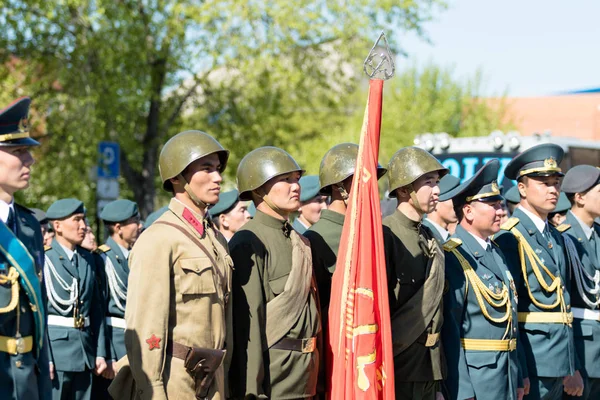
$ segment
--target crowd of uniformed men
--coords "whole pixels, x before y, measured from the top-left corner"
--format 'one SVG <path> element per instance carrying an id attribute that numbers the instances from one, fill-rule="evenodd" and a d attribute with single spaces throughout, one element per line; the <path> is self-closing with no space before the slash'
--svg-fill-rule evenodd
<path id="1" fill-rule="evenodd" d="M 44 213 L 14 204 L 14 193 L 28 187 L 33 159 L 29 149 L 40 144 L 29 136 L 27 119 L 30 100 L 24 97 L 0 111 L 0 399 L 74 399 L 113 398 L 168 399 L 290 399 L 325 398 L 324 345 L 331 286 L 358 150 L 356 144 L 340 143 L 325 153 L 318 176 L 308 176 L 288 153 L 276 147 L 262 147 L 248 153 L 238 165 L 236 191 L 219 193 L 229 154 L 214 137 L 199 131 L 182 132 L 165 142 L 158 165 L 164 189 L 172 194 L 170 204 L 148 217 L 143 234 L 137 204 L 119 199 L 105 206 L 100 215 L 109 237 L 97 248 L 86 220 L 84 203 L 76 199 L 59 199 Z M 378 165 L 379 179 L 387 173 L 390 197 L 397 199 L 397 208 L 382 220 L 392 329 L 396 399 L 557 399 L 565 397 L 600 398 L 600 227 L 593 221 L 600 216 L 600 168 L 584 164 L 562 173 L 563 148 L 543 143 L 516 156 L 505 169 L 506 181 L 517 182 L 507 195 L 511 216 L 508 220 L 498 180 L 499 160 L 491 160 L 464 182 L 453 176 L 429 152 L 409 146 L 395 153 L 386 169 Z M 567 219 L 554 226 L 555 214 Z"/>

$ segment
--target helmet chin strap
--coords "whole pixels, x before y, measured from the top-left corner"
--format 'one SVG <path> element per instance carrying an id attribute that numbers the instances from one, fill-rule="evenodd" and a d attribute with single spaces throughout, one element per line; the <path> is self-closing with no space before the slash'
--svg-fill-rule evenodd
<path id="1" fill-rule="evenodd" d="M 343 201 L 347 208 L 348 204 L 349 194 L 341 182 L 339 182 L 335 184 L 335 188 L 337 189 L 341 196 Z"/>
<path id="2" fill-rule="evenodd" d="M 410 190 L 410 197 L 413 202 L 413 207 L 422 215 L 426 214 L 425 213 L 422 209 L 419 202 L 415 191 L 412 185 L 413 184 L 410 184 L 408 189 Z"/>
<path id="3" fill-rule="evenodd" d="M 264 194 L 256 190 L 255 192 L 267 205 L 270 208 L 275 212 L 282 217 L 287 220 L 287 213 L 285 213 L 282 209 L 278 207 L 272 202 L 268 196 L 268 194 Z"/>
<path id="4" fill-rule="evenodd" d="M 184 182 L 184 189 L 194 204 L 198 207 L 203 210 L 207 210 L 209 204 L 201 200 L 192 190 L 189 184 L 182 174 L 178 174 L 177 178 Z"/>

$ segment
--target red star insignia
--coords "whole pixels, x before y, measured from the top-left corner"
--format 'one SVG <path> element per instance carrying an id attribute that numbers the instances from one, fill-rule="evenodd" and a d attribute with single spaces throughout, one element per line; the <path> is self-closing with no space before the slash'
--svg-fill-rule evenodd
<path id="1" fill-rule="evenodd" d="M 161 339 L 152 334 L 152 335 L 148 340 L 147 338 L 146 343 L 148 343 L 149 347 L 149 350 L 158 349 L 160 349 L 160 343 Z"/>

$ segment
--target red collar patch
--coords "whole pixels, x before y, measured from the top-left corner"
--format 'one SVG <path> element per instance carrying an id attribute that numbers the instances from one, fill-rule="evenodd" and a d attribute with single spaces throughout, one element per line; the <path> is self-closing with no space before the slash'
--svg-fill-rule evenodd
<path id="1" fill-rule="evenodd" d="M 183 217 L 200 235 L 202 238 L 204 235 L 204 225 L 199 221 L 196 218 L 189 209 L 185 208 L 182 215 Z"/>

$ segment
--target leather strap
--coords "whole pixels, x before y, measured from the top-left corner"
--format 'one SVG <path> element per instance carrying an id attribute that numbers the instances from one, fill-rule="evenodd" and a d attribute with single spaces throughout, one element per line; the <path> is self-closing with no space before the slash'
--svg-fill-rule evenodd
<path id="1" fill-rule="evenodd" d="M 167 354 L 169 354 L 174 357 L 185 361 L 188 354 L 192 349 L 191 347 L 180 344 L 176 342 L 170 341 L 169 341 L 167 345 Z"/>
<path id="2" fill-rule="evenodd" d="M 278 342 L 270 347 L 272 349 L 276 349 L 294 351 L 305 353 L 313 353 L 316 347 L 317 337 L 310 337 L 312 338 L 299 339 L 283 338 Z"/>
<path id="3" fill-rule="evenodd" d="M 170 226 L 177 229 L 191 240 L 204 252 L 211 262 L 213 266 L 213 270 L 218 274 L 222 282 L 225 282 L 225 278 L 219 270 L 218 265 L 215 261 L 214 257 L 210 253 L 206 248 L 200 241 L 199 239 L 194 236 L 186 230 L 181 226 L 165 221 L 158 221 L 153 224 L 161 224 Z"/>

